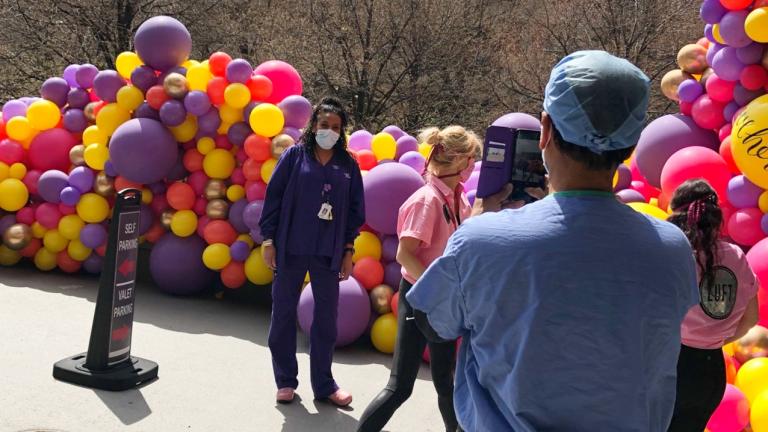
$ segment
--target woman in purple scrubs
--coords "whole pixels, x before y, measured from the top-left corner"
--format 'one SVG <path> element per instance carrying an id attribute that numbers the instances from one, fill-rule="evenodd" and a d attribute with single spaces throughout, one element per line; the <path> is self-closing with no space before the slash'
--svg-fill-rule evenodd
<path id="1" fill-rule="evenodd" d="M 266 264 L 276 272 L 272 288 L 272 315 L 268 341 L 272 356 L 275 379 L 278 389 L 276 399 L 280 404 L 293 402 L 297 381 L 296 338 L 297 306 L 305 276 L 309 271 L 315 303 L 310 339 L 311 382 L 315 398 L 328 400 L 338 406 L 348 406 L 353 396 L 339 388 L 332 376 L 331 368 L 337 332 L 337 311 L 340 280 L 346 280 L 351 274 L 354 241 L 365 218 L 362 178 L 358 164 L 348 151 L 345 132 L 349 120 L 340 102 L 334 98 L 324 98 L 314 109 L 311 121 L 298 144 L 286 150 L 279 160 L 268 186 L 260 227 L 265 239 L 263 253 Z"/>

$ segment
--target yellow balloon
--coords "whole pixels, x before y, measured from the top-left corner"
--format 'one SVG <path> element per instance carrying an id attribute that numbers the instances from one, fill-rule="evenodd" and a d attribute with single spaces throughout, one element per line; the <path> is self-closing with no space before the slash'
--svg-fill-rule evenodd
<path id="1" fill-rule="evenodd" d="M 249 123 L 254 133 L 266 137 L 273 137 L 279 134 L 283 129 L 285 120 L 282 111 L 274 104 L 264 103 L 257 106 L 250 112 Z"/>
<path id="2" fill-rule="evenodd" d="M 58 230 L 61 235 L 68 240 L 75 240 L 79 239 L 80 232 L 85 225 L 85 222 L 76 214 L 72 214 L 62 217 L 59 221 Z"/>
<path id="3" fill-rule="evenodd" d="M 262 180 L 268 184 L 274 171 L 275 167 L 277 163 L 277 159 L 271 158 L 266 161 L 262 164 L 261 171 Z"/>
<path id="4" fill-rule="evenodd" d="M 252 283 L 258 285 L 266 285 L 272 282 L 274 277 L 274 273 L 266 264 L 263 258 L 261 248 L 253 250 L 244 265 L 246 277 Z"/>
<path id="5" fill-rule="evenodd" d="M 147 188 L 143 188 L 141 191 L 142 195 L 142 203 L 148 205 L 152 202 L 154 194 L 153 194 L 151 190 Z"/>
<path id="6" fill-rule="evenodd" d="M 60 234 L 58 230 L 53 229 L 46 232 L 43 238 L 43 244 L 46 249 L 53 253 L 57 253 L 62 251 L 66 249 L 68 245 L 69 241 L 65 237 Z"/>
<path id="7" fill-rule="evenodd" d="M 433 147 L 426 143 L 420 143 L 418 149 L 419 153 L 426 159 L 428 158 L 432 148 Z"/>
<path id="8" fill-rule="evenodd" d="M 196 90 L 206 92 L 208 83 L 213 77 L 213 75 L 210 71 L 207 64 L 200 64 L 188 68 L 186 76 L 190 90 Z"/>
<path id="9" fill-rule="evenodd" d="M 764 95 L 751 102 L 735 121 L 731 137 L 732 138 L 731 151 L 737 166 L 750 181 L 764 189 L 768 189 L 768 137 L 764 133 L 768 125 L 768 95 Z"/>
<path id="10" fill-rule="evenodd" d="M 238 108 L 228 104 L 223 104 L 219 109 L 219 114 L 221 119 L 223 123 L 233 124 L 244 120 L 244 115 L 242 107 Z"/>
<path id="11" fill-rule="evenodd" d="M 228 151 L 224 149 L 214 149 L 204 156 L 203 167 L 205 174 L 214 179 L 226 179 L 231 176 L 236 164 L 235 157 Z"/>
<path id="12" fill-rule="evenodd" d="M 106 163 L 109 158 L 109 152 L 107 146 L 100 144 L 89 144 L 84 151 L 84 160 L 89 167 L 95 170 L 100 171 L 104 169 Z"/>
<path id="13" fill-rule="evenodd" d="M 2 162 L 0 162 L 0 181 L 1 181 L 9 177 L 10 177 L 10 167 L 6 164 Z"/>
<path id="14" fill-rule="evenodd" d="M 227 135 L 229 129 L 232 125 L 232 123 L 222 122 L 217 130 L 218 135 Z"/>
<path id="15" fill-rule="evenodd" d="M 14 140 L 21 142 L 22 141 L 26 141 L 31 136 L 32 132 L 32 127 L 29 121 L 26 117 L 17 116 L 12 118 L 7 122 L 5 126 L 7 135 Z"/>
<path id="16" fill-rule="evenodd" d="M 246 193 L 245 189 L 243 186 L 235 184 L 229 187 L 226 194 L 228 201 L 235 202 L 245 197 Z"/>
<path id="17" fill-rule="evenodd" d="M 237 237 L 237 241 L 242 241 L 248 244 L 251 249 L 255 246 L 255 243 L 249 234 L 242 234 Z"/>
<path id="18" fill-rule="evenodd" d="M 657 207 L 647 203 L 637 202 L 634 202 L 626 204 L 631 208 L 640 213 L 660 219 L 665 221 L 669 215 L 663 210 Z"/>
<path id="19" fill-rule="evenodd" d="M 171 127 L 170 129 L 175 138 L 177 142 L 185 143 L 193 139 L 197 132 L 198 128 L 197 121 L 197 117 L 190 114 L 188 114 L 184 122 L 180 125 L 175 127 Z"/>
<path id="20" fill-rule="evenodd" d="M 130 120 L 130 112 L 116 103 L 109 103 L 101 108 L 101 109 L 96 117 L 96 124 L 100 130 L 108 136 L 111 136 L 118 127 L 129 120 Z"/>
<path id="21" fill-rule="evenodd" d="M 393 353 L 397 336 L 398 325 L 397 324 L 397 320 L 393 313 L 387 313 L 376 319 L 371 330 L 371 339 L 375 348 L 381 352 L 389 354 Z"/>
<path id="22" fill-rule="evenodd" d="M 192 67 L 195 66 L 200 65 L 200 62 L 196 60 L 188 59 L 180 66 L 188 70 Z"/>
<path id="23" fill-rule="evenodd" d="M 379 261 L 382 255 L 382 244 L 377 236 L 364 230 L 355 240 L 354 243 L 355 254 L 353 256 L 353 262 L 356 262 L 362 258 L 369 257 Z"/>
<path id="24" fill-rule="evenodd" d="M 768 389 L 768 358 L 762 357 L 758 357 L 750 360 L 743 364 L 737 373 L 735 384 L 745 395 L 751 404 L 764 390 Z"/>
<path id="25" fill-rule="evenodd" d="M 227 266 L 231 261 L 230 249 L 226 244 L 220 243 L 215 243 L 206 247 L 203 253 L 202 258 L 204 265 L 210 269 L 215 270 L 220 270 Z"/>
<path id="26" fill-rule="evenodd" d="M 397 143 L 393 136 L 386 132 L 382 132 L 373 136 L 371 143 L 371 148 L 377 160 L 394 159 L 396 155 L 397 147 Z"/>
<path id="27" fill-rule="evenodd" d="M 109 216 L 110 208 L 108 201 L 103 197 L 95 193 L 87 193 L 81 196 L 80 200 L 76 206 L 76 211 L 82 220 L 88 223 L 99 223 L 105 220 Z"/>
<path id="28" fill-rule="evenodd" d="M 91 144 L 100 144 L 106 146 L 108 142 L 108 137 L 99 127 L 95 125 L 91 125 L 84 130 L 82 138 L 84 144 L 87 146 Z"/>
<path id="29" fill-rule="evenodd" d="M 206 155 L 207 154 L 216 148 L 215 142 L 212 138 L 208 137 L 203 137 L 198 140 L 197 145 L 197 149 L 201 154 Z"/>
<path id="30" fill-rule="evenodd" d="M 13 250 L 4 245 L 0 245 L 0 265 L 5 266 L 12 266 L 16 264 L 20 261 L 22 257 L 19 252 Z"/>
<path id="31" fill-rule="evenodd" d="M 32 128 L 39 130 L 45 130 L 53 128 L 58 124 L 61 118 L 61 113 L 59 107 L 51 101 L 45 100 L 39 100 L 34 102 L 28 107 L 26 116 Z"/>
<path id="32" fill-rule="evenodd" d="M 37 268 L 42 271 L 50 271 L 56 268 L 57 265 L 56 260 L 56 255 L 45 248 L 40 248 L 35 255 L 34 259 L 34 263 Z"/>
<path id="33" fill-rule="evenodd" d="M 762 7 L 754 10 L 747 16 L 745 23 L 745 30 L 747 34 L 753 41 L 761 43 L 768 43 L 768 7 Z"/>
<path id="34" fill-rule="evenodd" d="M 67 252 L 70 257 L 75 260 L 80 262 L 84 261 L 91 255 L 92 249 L 87 247 L 82 243 L 78 240 L 72 240 L 69 244 L 67 248 Z"/>
<path id="35" fill-rule="evenodd" d="M 768 213 L 768 191 L 765 191 L 760 195 L 759 200 L 759 204 L 758 204 L 761 211 L 765 213 Z"/>
<path id="36" fill-rule="evenodd" d="M 712 30 L 714 39 L 719 43 L 723 45 L 725 45 L 726 44 L 721 35 L 720 31 L 720 27 L 719 22 L 718 24 L 714 24 Z"/>
<path id="37" fill-rule="evenodd" d="M 34 222 L 32 226 L 31 226 L 33 238 L 42 239 L 47 231 L 47 230 L 43 225 L 38 222 Z"/>
<path id="38" fill-rule="evenodd" d="M 17 211 L 26 205 L 29 198 L 29 194 L 26 185 L 20 180 L 16 178 L 6 178 L 0 182 L 0 209 L 13 212 Z"/>
<path id="39" fill-rule="evenodd" d="M 18 162 L 11 165 L 9 169 L 8 175 L 13 178 L 17 179 L 22 180 L 27 173 L 27 169 L 25 165 Z"/>
<path id="40" fill-rule="evenodd" d="M 763 391 L 751 402 L 750 413 L 750 424 L 752 432 L 763 432 L 768 431 L 768 391 Z"/>
<path id="41" fill-rule="evenodd" d="M 118 90 L 116 98 L 118 106 L 128 111 L 133 111 L 139 107 L 144 101 L 144 95 L 141 90 L 136 87 L 131 85 L 127 85 Z"/>
<path id="42" fill-rule="evenodd" d="M 195 233 L 198 223 L 197 215 L 191 210 L 183 210 L 175 212 L 171 220 L 171 231 L 176 235 L 180 237 L 187 237 Z"/>
<path id="43" fill-rule="evenodd" d="M 735 352 L 734 347 L 734 342 L 724 345 L 723 348 L 722 347 L 724 353 L 730 356 L 734 356 Z"/>
<path id="44" fill-rule="evenodd" d="M 125 51 L 118 55 L 116 59 L 115 64 L 117 71 L 122 77 L 129 80 L 134 69 L 142 65 L 142 61 L 136 53 L 129 51 Z"/>
<path id="45" fill-rule="evenodd" d="M 236 108 L 242 109 L 250 102 L 251 98 L 250 90 L 245 84 L 239 83 L 231 83 L 225 90 L 224 96 L 226 104 Z"/>

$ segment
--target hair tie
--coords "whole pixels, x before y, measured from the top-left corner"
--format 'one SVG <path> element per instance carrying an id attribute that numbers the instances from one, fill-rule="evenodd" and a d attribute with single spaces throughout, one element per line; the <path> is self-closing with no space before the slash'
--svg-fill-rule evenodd
<path id="1" fill-rule="evenodd" d="M 428 171 L 428 167 L 433 158 L 434 155 L 439 152 L 444 150 L 444 148 L 443 144 L 438 142 L 438 143 L 433 145 L 428 156 L 428 157 L 425 162 L 424 167 L 422 174 L 423 177 Z"/>

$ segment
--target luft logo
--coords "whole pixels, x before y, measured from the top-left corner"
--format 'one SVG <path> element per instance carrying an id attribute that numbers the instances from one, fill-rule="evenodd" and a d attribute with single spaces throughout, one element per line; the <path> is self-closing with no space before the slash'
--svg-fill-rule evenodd
<path id="1" fill-rule="evenodd" d="M 736 301 L 738 289 L 738 281 L 735 275 L 730 269 L 718 265 L 715 269 L 715 274 L 714 283 L 710 286 L 705 285 L 703 280 L 700 286 L 700 305 L 704 312 L 711 318 L 720 320 L 728 318 L 732 312 Z"/>

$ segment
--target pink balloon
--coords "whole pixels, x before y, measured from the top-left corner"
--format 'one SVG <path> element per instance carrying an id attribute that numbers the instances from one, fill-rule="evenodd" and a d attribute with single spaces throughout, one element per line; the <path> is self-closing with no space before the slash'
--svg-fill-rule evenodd
<path id="1" fill-rule="evenodd" d="M 41 132 L 32 140 L 29 151 L 30 168 L 42 171 L 53 170 L 68 172 L 71 164 L 69 156 L 69 151 L 77 144 L 77 140 L 67 131 L 63 129 L 55 128 Z"/>
<path id="2" fill-rule="evenodd" d="M 768 239 L 763 239 L 752 247 L 746 255 L 747 260 L 750 266 L 757 276 L 760 282 L 761 290 L 768 288 Z"/>
<path id="3" fill-rule="evenodd" d="M 766 237 L 761 225 L 763 214 L 761 210 L 757 208 L 738 209 L 728 220 L 728 231 L 731 238 L 737 243 L 744 246 L 753 246 Z"/>
<path id="4" fill-rule="evenodd" d="M 55 204 L 45 202 L 39 205 L 35 211 L 35 220 L 48 229 L 56 229 L 63 214 L 59 211 L 59 207 Z"/>
<path id="5" fill-rule="evenodd" d="M 749 416 L 750 408 L 749 403 L 744 394 L 736 387 L 730 384 L 727 384 L 721 403 L 712 415 L 707 425 L 707 429 L 713 432 L 738 432 L 744 429 L 749 422 Z"/>
<path id="6" fill-rule="evenodd" d="M 725 104 L 714 100 L 708 95 L 703 95 L 694 102 L 692 109 L 692 116 L 697 125 L 705 129 L 718 129 L 726 123 L 723 113 L 723 109 L 725 108 Z"/>
<path id="7" fill-rule="evenodd" d="M 716 151 L 703 147 L 688 147 L 678 151 L 671 156 L 664 166 L 661 176 L 662 192 L 671 197 L 675 190 L 684 182 L 688 180 L 701 178 L 707 180 L 716 191 L 721 200 L 725 200 L 727 196 L 727 188 L 731 175 L 728 165 Z"/>
<path id="8" fill-rule="evenodd" d="M 293 95 L 301 95 L 303 91 L 303 85 L 301 77 L 294 67 L 287 63 L 279 60 L 273 60 L 262 63 L 254 69 L 254 74 L 265 76 L 270 79 L 273 84 L 273 92 L 265 102 L 276 104 L 280 102 L 287 97 Z"/>
<path id="9" fill-rule="evenodd" d="M 733 93 L 737 82 L 724 80 L 715 74 L 713 74 L 706 82 L 707 93 L 712 100 L 725 103 L 730 102 L 733 98 Z"/>

